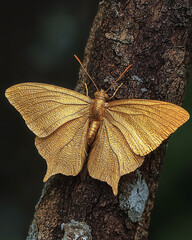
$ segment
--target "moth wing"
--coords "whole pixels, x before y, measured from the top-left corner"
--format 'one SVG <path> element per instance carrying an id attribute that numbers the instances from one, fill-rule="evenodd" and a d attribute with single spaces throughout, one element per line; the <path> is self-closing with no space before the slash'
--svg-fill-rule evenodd
<path id="1" fill-rule="evenodd" d="M 118 191 L 118 183 L 121 176 L 128 173 L 133 171 L 141 165 L 144 161 L 144 157 L 136 155 L 131 149 L 124 136 L 120 130 L 109 121 L 106 119 L 104 119 L 98 133 L 92 149 L 89 156 L 88 165 L 88 169 L 89 173 L 92 177 L 108 183 L 112 187 L 114 195 L 117 195 Z"/>
<path id="2" fill-rule="evenodd" d="M 85 158 L 87 145 L 87 133 L 89 125 L 88 113 L 86 115 L 76 119 L 69 121 L 60 127 L 54 132 L 48 136 L 44 138 L 36 137 L 35 144 L 40 154 L 46 160 L 47 164 L 47 172 L 45 178 L 44 176 L 44 181 L 47 181 L 48 178 L 55 174 L 60 173 L 66 175 L 71 175 L 75 176 L 80 172 L 83 166 Z"/>
<path id="3" fill-rule="evenodd" d="M 153 100 L 135 99 L 128 99 L 124 100 L 119 100 L 107 103 L 106 109 L 104 117 L 108 119 L 113 125 L 119 129 L 134 152 L 135 153 L 141 156 L 143 156 L 149 153 L 159 146 L 162 142 L 164 140 L 179 127 L 183 124 L 189 119 L 189 115 L 187 111 L 180 107 L 176 105 L 171 103 Z"/>
<path id="4" fill-rule="evenodd" d="M 5 94 L 9 101 L 21 114 L 30 130 L 31 130 L 39 137 L 45 137 L 49 135 L 55 131 L 59 127 L 67 122 L 71 120 L 79 117 L 83 115 L 88 110 L 91 100 L 90 98 L 74 91 L 56 86 L 40 83 L 22 83 L 13 86 L 7 89 Z"/>

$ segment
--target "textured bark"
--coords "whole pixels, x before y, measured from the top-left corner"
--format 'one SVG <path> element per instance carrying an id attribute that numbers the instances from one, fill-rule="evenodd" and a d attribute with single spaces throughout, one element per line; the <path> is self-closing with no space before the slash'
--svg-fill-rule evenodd
<path id="1" fill-rule="evenodd" d="M 181 105 L 184 98 L 184 94 L 188 76 L 191 56 L 192 16 L 192 6 L 190 0 L 161 1 L 131 0 L 109 1 L 100 2 L 98 13 L 94 21 L 87 44 L 83 63 L 99 88 L 106 89 L 131 62 L 134 66 L 122 79 L 123 85 L 115 95 L 115 99 L 130 98 L 141 98 L 161 100 Z M 114 196 L 111 189 L 107 184 L 91 178 L 90 176 L 82 173 L 75 177 L 67 177 L 60 174 L 52 177 L 45 185 L 40 199 L 36 207 L 33 221 L 29 231 L 28 239 L 60 239 L 64 236 L 64 232 L 61 228 L 61 224 L 64 223 L 65 239 L 92 239 L 104 240 L 111 239 L 115 240 L 125 239 L 132 240 L 147 239 L 150 216 L 158 183 L 159 174 L 166 148 L 165 142 L 159 148 L 146 157 L 144 163 L 139 170 L 124 176 L 120 180 L 118 197 Z M 84 82 L 88 83 L 89 96 L 93 97 L 95 90 L 93 85 L 81 69 L 76 90 L 84 93 Z M 138 194 L 145 210 L 140 209 L 136 211 L 136 207 L 130 205 L 132 200 L 130 195 L 136 185 Z M 75 234 L 80 234 L 81 229 L 86 237 L 74 238 Z M 113 95 L 114 89 L 110 89 L 109 95 Z"/>

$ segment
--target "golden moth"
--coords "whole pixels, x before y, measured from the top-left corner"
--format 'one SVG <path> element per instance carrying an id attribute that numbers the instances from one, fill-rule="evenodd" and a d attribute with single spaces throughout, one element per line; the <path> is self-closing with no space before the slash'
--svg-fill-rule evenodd
<path id="1" fill-rule="evenodd" d="M 6 96 L 11 104 L 20 112 L 30 130 L 36 135 L 35 144 L 40 154 L 47 161 L 47 172 L 44 179 L 44 182 L 53 175 L 59 173 L 66 175 L 77 175 L 81 170 L 85 162 L 86 156 L 86 151 L 90 149 L 87 166 L 89 174 L 94 178 L 107 182 L 112 188 L 115 196 L 118 192 L 118 183 L 121 176 L 129 173 L 140 167 L 144 160 L 144 156 L 155 149 L 172 133 L 179 127 L 188 120 L 189 116 L 188 112 L 177 105 L 161 101 L 141 99 L 127 99 L 112 101 L 108 102 L 109 98 L 106 92 L 111 88 L 105 90 L 96 90 L 94 99 L 74 91 L 56 86 L 40 83 L 32 83 L 23 83 L 12 86 L 6 90 Z M 130 66 L 129 66 L 114 83 L 116 83 Z"/>

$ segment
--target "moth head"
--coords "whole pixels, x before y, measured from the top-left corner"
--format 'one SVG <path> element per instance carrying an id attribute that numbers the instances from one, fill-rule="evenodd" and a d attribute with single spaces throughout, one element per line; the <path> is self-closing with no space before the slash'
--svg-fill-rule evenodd
<path id="1" fill-rule="evenodd" d="M 113 82 L 109 88 L 105 91 L 101 89 L 99 92 L 99 90 L 93 79 L 91 77 L 87 71 L 84 67 L 79 58 L 75 55 L 74 56 L 80 64 L 83 69 L 89 78 L 93 83 L 97 90 L 94 95 L 95 99 L 103 99 L 105 101 L 109 100 L 114 97 L 119 88 L 123 85 L 122 84 L 118 87 L 112 96 L 112 97 L 109 98 L 107 94 L 106 93 L 118 82 L 127 71 L 132 65 L 132 64 L 127 67 L 122 74 L 118 77 L 116 81 Z M 86 89 L 86 90 L 88 94 L 87 86 Z"/>
<path id="2" fill-rule="evenodd" d="M 109 100 L 109 96 L 105 93 L 105 91 L 101 89 L 100 91 L 96 91 L 94 94 L 95 99 L 101 99 L 105 101 L 108 101 Z"/>

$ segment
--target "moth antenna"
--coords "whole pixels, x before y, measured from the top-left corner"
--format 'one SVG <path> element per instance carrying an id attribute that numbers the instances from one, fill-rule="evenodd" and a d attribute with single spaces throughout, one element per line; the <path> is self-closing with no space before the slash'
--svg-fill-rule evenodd
<path id="1" fill-rule="evenodd" d="M 84 67 L 82 63 L 78 57 L 74 54 L 74 56 L 76 59 L 80 64 L 83 69 L 87 75 L 93 83 L 99 93 L 99 90 L 94 81 L 91 77 L 87 71 Z"/>
<path id="2" fill-rule="evenodd" d="M 123 72 L 118 78 L 116 81 L 111 84 L 111 86 L 104 92 L 107 93 L 109 91 L 112 86 L 114 86 L 114 84 L 118 82 L 127 71 L 132 65 L 131 63 Z"/>

